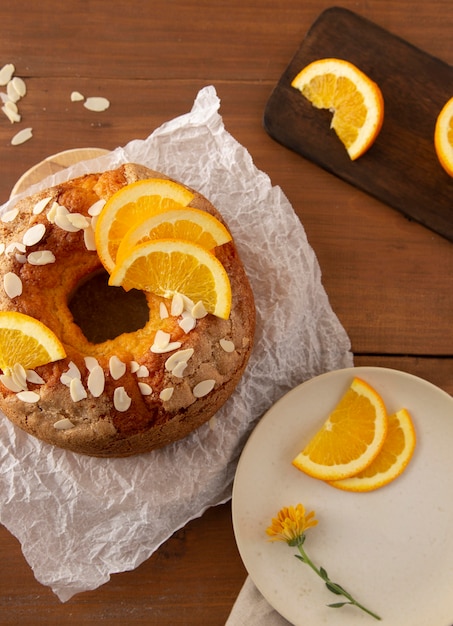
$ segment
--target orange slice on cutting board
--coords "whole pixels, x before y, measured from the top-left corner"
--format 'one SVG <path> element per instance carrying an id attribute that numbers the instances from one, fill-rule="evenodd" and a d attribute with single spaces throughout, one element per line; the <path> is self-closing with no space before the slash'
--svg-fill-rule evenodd
<path id="1" fill-rule="evenodd" d="M 447 173 L 451 176 L 453 176 L 453 96 L 443 107 L 438 116 L 436 123 L 434 137 L 435 150 L 440 163 Z"/>
<path id="2" fill-rule="evenodd" d="M 364 154 L 374 142 L 381 129 L 384 117 L 384 100 L 379 86 L 353 64 L 345 60 L 334 58 L 324 58 L 311 63 L 301 70 L 293 80 L 291 85 L 298 90 L 317 108 L 330 110 L 333 114 L 331 123 L 331 127 L 344 145 L 351 160 L 355 160 Z"/>

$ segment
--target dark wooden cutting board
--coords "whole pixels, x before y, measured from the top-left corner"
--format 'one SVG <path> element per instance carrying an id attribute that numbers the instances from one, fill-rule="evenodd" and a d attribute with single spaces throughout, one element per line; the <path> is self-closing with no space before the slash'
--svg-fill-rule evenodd
<path id="1" fill-rule="evenodd" d="M 264 115 L 264 128 L 275 140 L 415 220 L 453 241 L 453 178 L 449 177 L 438 162 L 434 147 L 434 130 L 437 117 L 445 102 L 453 96 L 453 68 L 444 62 L 426 53 L 369 21 L 346 9 L 333 7 L 324 11 L 310 29 L 300 47 L 276 86 L 267 103 Z M 344 147 L 330 127 L 331 113 L 316 109 L 290 83 L 303 67 L 315 59 L 333 57 L 348 60 L 357 66 L 379 85 L 383 93 L 385 108 L 383 127 L 376 141 L 367 153 L 354 162 L 350 160 Z"/>

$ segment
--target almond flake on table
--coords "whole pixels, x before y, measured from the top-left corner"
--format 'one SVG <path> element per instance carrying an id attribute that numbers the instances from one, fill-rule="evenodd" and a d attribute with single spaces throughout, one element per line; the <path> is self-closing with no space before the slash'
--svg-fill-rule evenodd
<path id="1" fill-rule="evenodd" d="M 32 136 L 32 128 L 25 128 L 15 134 L 11 140 L 11 145 L 17 146 L 29 140 Z"/>
<path id="2" fill-rule="evenodd" d="M 70 98 L 72 102 L 82 101 L 86 98 L 81 93 L 77 91 L 73 91 L 71 94 Z"/>
<path id="3" fill-rule="evenodd" d="M 13 64 L 9 63 L 10 64 L 5 64 L 0 70 L 0 86 L 4 86 L 8 84 L 10 81 L 15 71 L 15 67 Z"/>
<path id="4" fill-rule="evenodd" d="M 101 112 L 109 108 L 110 104 L 109 100 L 103 97 L 88 97 L 84 103 L 84 107 L 89 110 L 97 112 Z"/>
<path id="5" fill-rule="evenodd" d="M 17 123 L 21 121 L 21 116 L 18 111 L 16 103 L 8 100 L 1 109 L 2 111 L 10 121 L 12 123 Z"/>
<path id="6" fill-rule="evenodd" d="M 16 102 L 25 96 L 27 92 L 26 85 L 23 79 L 19 77 L 15 76 L 8 82 L 7 87 L 7 93 L 11 101 Z"/>

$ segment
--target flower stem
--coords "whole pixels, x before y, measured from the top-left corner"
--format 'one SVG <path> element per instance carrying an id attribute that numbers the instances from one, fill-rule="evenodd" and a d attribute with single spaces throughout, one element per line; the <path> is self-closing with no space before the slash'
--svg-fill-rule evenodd
<path id="1" fill-rule="evenodd" d="M 326 571 L 322 567 L 318 568 L 312 561 L 303 548 L 303 541 L 297 543 L 297 546 L 301 556 L 295 555 L 298 558 L 308 565 L 325 583 L 327 587 L 331 592 L 346 598 L 348 602 L 343 602 L 327 605 L 334 608 L 339 608 L 347 604 L 353 605 L 362 610 L 377 620 L 381 620 L 381 617 L 367 608 L 357 601 L 342 587 L 338 584 L 331 581 Z"/>

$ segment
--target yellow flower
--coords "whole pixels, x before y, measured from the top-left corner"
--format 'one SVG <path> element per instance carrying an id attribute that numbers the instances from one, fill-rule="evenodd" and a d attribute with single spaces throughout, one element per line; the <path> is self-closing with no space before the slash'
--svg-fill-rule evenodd
<path id="1" fill-rule="evenodd" d="M 272 518 L 272 524 L 266 529 L 266 533 L 271 537 L 270 541 L 284 541 L 291 545 L 296 545 L 301 539 L 307 529 L 311 527 L 316 526 L 318 522 L 315 518 L 314 510 L 307 514 L 303 505 L 299 503 L 296 506 L 284 507 L 278 512 L 277 518 Z"/>
<path id="2" fill-rule="evenodd" d="M 308 565 L 324 582 L 329 591 L 338 596 L 343 596 L 345 600 L 327 605 L 332 608 L 340 608 L 346 605 L 352 605 L 362 610 L 377 620 L 381 620 L 380 616 L 368 609 L 353 598 L 353 596 L 341 586 L 331 580 L 326 570 L 322 567 L 317 566 L 308 555 L 304 548 L 305 536 L 305 531 L 309 528 L 317 525 L 318 521 L 315 518 L 315 512 L 312 511 L 307 514 L 303 505 L 299 503 L 296 506 L 284 507 L 278 512 L 277 517 L 272 519 L 272 523 L 266 530 L 267 535 L 271 537 L 269 541 L 285 541 L 289 546 L 296 547 L 300 553 L 295 555 L 300 561 Z"/>

